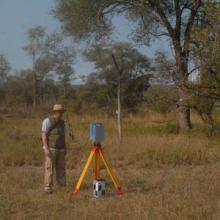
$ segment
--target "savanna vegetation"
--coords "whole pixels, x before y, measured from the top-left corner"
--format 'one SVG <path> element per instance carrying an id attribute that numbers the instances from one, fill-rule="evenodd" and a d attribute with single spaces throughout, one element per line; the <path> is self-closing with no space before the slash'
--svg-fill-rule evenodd
<path id="1" fill-rule="evenodd" d="M 209 130 L 204 129 L 200 118 L 193 114 L 193 121 L 196 126 L 191 133 L 178 135 L 173 114 L 160 114 L 149 112 L 143 116 L 127 117 L 123 126 L 123 142 L 118 142 L 117 125 L 114 119 L 108 116 L 71 116 L 70 120 L 74 131 L 75 138 L 73 142 L 68 136 L 68 150 L 67 159 L 68 183 L 65 191 L 55 187 L 55 192 L 51 195 L 45 195 L 43 191 L 43 154 L 38 137 L 41 117 L 37 116 L 28 117 L 8 118 L 1 119 L 1 146 L 0 187 L 1 219 L 105 219 L 220 219 L 220 191 L 219 187 L 220 181 L 219 171 L 220 167 L 220 161 L 219 134 L 210 136 Z M 92 199 L 92 169 L 90 169 L 79 194 L 69 202 L 69 194 L 79 175 L 89 154 L 91 145 L 88 135 L 88 124 L 92 121 L 100 121 L 106 126 L 106 140 L 104 144 L 105 151 L 113 166 L 120 180 L 125 196 L 122 198 L 117 195 L 104 167 L 101 171 L 103 176 L 108 182 L 106 199 Z"/>
<path id="2" fill-rule="evenodd" d="M 45 27 L 36 26 L 27 30 L 27 43 L 22 48 L 32 62 L 29 69 L 13 70 L 5 54 L 0 55 L 0 207 L 0 219 L 8 220 L 15 219 L 132 219 L 220 219 L 220 114 L 219 110 L 220 90 L 220 9 L 218 0 L 194 0 L 190 1 L 180 0 L 143 0 L 132 1 L 128 0 L 56 0 L 52 15 L 61 22 L 63 32 L 50 33 Z M 68 110 L 65 118 L 67 127 L 67 166 L 68 182 L 65 190 L 57 187 L 53 195 L 45 195 L 43 191 L 43 164 L 44 158 L 40 138 L 41 122 L 49 113 L 53 103 L 63 103 Z M 69 201 L 69 194 L 79 175 L 88 156 L 91 145 L 88 133 L 88 127 L 90 122 L 102 122 L 106 130 L 105 150 L 120 180 L 125 195 L 122 199 L 117 195 L 103 167 L 102 173 L 108 182 L 106 198 L 100 199 L 92 199 L 92 176 L 90 171 L 79 194 L 73 200 Z M 124 42 L 113 41 L 114 25 L 113 19 L 120 16 L 126 18 L 132 27 L 131 40 Z M 165 38 L 171 46 L 171 54 L 164 51 L 156 51 L 153 56 L 145 55 L 140 49 Z M 92 73 L 79 76 L 75 67 L 79 56 L 94 66 Z M 84 43 L 87 47 L 79 52 L 72 43 Z M 69 136 L 73 131 L 74 139 Z"/>

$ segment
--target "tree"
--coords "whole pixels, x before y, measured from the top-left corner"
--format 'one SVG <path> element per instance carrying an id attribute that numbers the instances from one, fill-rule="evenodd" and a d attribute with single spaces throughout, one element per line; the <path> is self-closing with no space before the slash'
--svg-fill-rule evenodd
<path id="1" fill-rule="evenodd" d="M 42 60 L 41 56 L 42 56 L 43 43 L 45 35 L 46 34 L 44 28 L 43 28 L 39 26 L 38 27 L 32 28 L 28 30 L 28 37 L 30 42 L 26 47 L 25 45 L 24 49 L 32 58 L 32 83 L 33 103 L 33 108 L 36 109 L 37 105 L 37 100 L 38 84 L 39 80 L 38 78 L 40 73 L 37 72 L 37 63 L 41 60 Z"/>
<path id="2" fill-rule="evenodd" d="M 5 55 L 0 55 L 0 84 L 3 84 L 6 80 L 11 68 L 10 67 L 10 66 L 8 62 L 4 56 Z"/>
<path id="3" fill-rule="evenodd" d="M 65 76 L 73 73 L 73 68 L 71 65 L 71 60 L 73 63 L 74 53 L 72 47 L 68 47 L 64 45 L 63 39 L 60 35 L 55 33 L 47 34 L 45 29 L 41 26 L 37 26 L 28 30 L 28 34 L 29 42 L 24 48 L 28 55 L 30 55 L 32 59 L 32 88 L 33 104 L 33 108 L 36 109 L 39 99 L 39 95 L 41 84 L 46 77 L 52 72 L 57 73 L 60 77 L 63 73 Z"/>
<path id="4" fill-rule="evenodd" d="M 97 76 L 99 79 L 100 83 L 104 84 L 107 88 L 109 98 L 110 102 L 109 104 L 115 106 L 115 100 L 117 100 L 117 111 L 118 131 L 120 140 L 122 135 L 121 129 L 122 113 L 122 106 L 126 108 L 130 111 L 135 111 L 135 109 L 140 102 L 143 101 L 144 93 L 149 87 L 149 79 L 153 76 L 149 73 L 151 69 L 149 59 L 139 52 L 128 43 L 117 43 L 115 44 L 106 46 L 102 45 L 96 45 L 85 54 L 88 61 L 93 62 L 95 66 Z"/>
<path id="5" fill-rule="evenodd" d="M 31 85 L 32 79 L 32 74 L 31 76 L 32 70 L 26 69 L 27 70 L 22 70 L 13 75 L 11 75 L 9 76 L 7 81 L 4 86 L 6 92 L 5 105 L 9 107 L 16 107 L 17 108 L 21 106 L 27 107 L 27 108 L 31 106 L 32 102 L 32 95 L 31 91 L 32 87 Z"/>
<path id="6" fill-rule="evenodd" d="M 198 75 L 198 82 L 194 85 L 193 85 L 197 92 L 204 96 L 216 99 L 220 99 L 220 71 L 219 73 L 220 66 L 220 5 L 216 3 L 216 4 L 212 3 L 215 1 L 211 1 L 206 5 L 205 12 L 206 16 L 204 20 L 200 24 L 194 28 L 194 39 L 193 56 L 193 60 L 197 69 Z"/>
<path id="7" fill-rule="evenodd" d="M 93 113 L 105 113 L 112 115 L 112 113 L 115 109 L 114 108 L 110 103 L 110 101 L 108 91 L 105 85 L 101 83 L 99 78 L 96 73 L 88 75 L 88 76 L 84 84 L 78 86 L 75 91 L 74 105 L 74 109 L 76 113 L 80 113 L 85 112 L 90 114 Z M 112 99 L 111 102 L 113 103 Z"/>
<path id="8" fill-rule="evenodd" d="M 126 15 L 133 23 L 133 25 L 137 24 L 134 33 L 136 40 L 143 43 L 148 43 L 151 38 L 167 37 L 171 40 L 175 57 L 175 69 L 174 74 L 177 81 L 179 99 L 178 118 L 180 129 L 187 130 L 191 128 L 190 113 L 190 109 L 187 102 L 188 98 L 188 93 L 184 84 L 188 79 L 191 72 L 189 70 L 189 60 L 192 30 L 196 22 L 198 22 L 207 1 L 203 0 L 128 0 L 73 0 L 57 0 L 55 14 L 63 24 L 65 31 L 73 35 L 77 39 L 85 38 L 85 39 L 105 36 L 113 30 L 111 19 L 114 15 Z"/>
<path id="9" fill-rule="evenodd" d="M 32 109 L 33 100 L 32 93 L 32 70 L 30 69 L 26 69 L 18 71 L 13 75 L 9 75 L 7 80 L 4 84 L 5 95 L 4 104 L 6 106 L 12 109 L 17 109 L 17 111 L 20 107 L 22 110 L 28 111 Z M 45 79 L 40 85 L 38 95 L 38 103 L 42 105 L 40 106 L 48 109 L 48 106 L 57 99 L 58 95 L 58 88 L 55 83 L 54 80 L 50 79 Z"/>
<path id="10" fill-rule="evenodd" d="M 0 54 L 0 99 L 1 101 L 4 100 L 6 94 L 5 87 L 5 83 L 6 83 L 8 79 L 8 75 L 10 71 L 10 65 L 6 59 L 5 56 Z"/>
<path id="11" fill-rule="evenodd" d="M 214 122 L 212 115 L 214 108 L 216 100 L 220 100 L 220 75 L 219 71 L 220 67 L 220 6 L 218 2 L 213 0 L 209 0 L 205 5 L 202 18 L 198 23 L 193 29 L 192 38 L 193 40 L 191 46 L 191 59 L 193 66 L 191 71 L 197 79 L 189 82 L 185 82 L 185 86 L 188 90 L 190 94 L 189 105 L 198 112 L 204 122 L 213 128 Z"/>
<path id="12" fill-rule="evenodd" d="M 63 46 L 61 50 L 57 51 L 57 56 L 56 58 L 57 62 L 57 66 L 55 70 L 58 76 L 59 84 L 61 88 L 61 92 L 64 99 L 66 99 L 71 86 L 71 81 L 75 78 L 73 78 L 75 74 L 75 69 L 74 71 L 73 65 L 75 57 L 75 52 L 73 48 L 72 49 L 69 47 Z"/>
<path id="13" fill-rule="evenodd" d="M 176 87 L 171 85 L 155 84 L 157 85 L 152 85 L 150 89 L 147 91 L 145 96 L 146 102 L 148 107 L 154 111 L 164 114 L 171 112 L 173 112 L 175 109 L 178 98 Z"/>
<path id="14" fill-rule="evenodd" d="M 160 51 L 156 51 L 153 64 L 154 73 L 154 77 L 153 81 L 155 84 L 168 85 L 175 85 L 176 88 L 177 86 L 178 81 L 176 81 L 174 72 L 175 70 L 175 61 L 169 56 L 164 52 Z"/>

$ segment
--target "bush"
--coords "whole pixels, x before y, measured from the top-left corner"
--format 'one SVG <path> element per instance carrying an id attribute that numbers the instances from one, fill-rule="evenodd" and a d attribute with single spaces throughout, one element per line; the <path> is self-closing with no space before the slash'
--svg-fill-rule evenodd
<path id="1" fill-rule="evenodd" d="M 178 97 L 176 89 L 174 86 L 155 85 L 148 90 L 145 97 L 147 101 L 148 106 L 154 111 L 161 113 L 167 113 L 173 111 L 176 107 L 176 103 L 178 99 Z"/>

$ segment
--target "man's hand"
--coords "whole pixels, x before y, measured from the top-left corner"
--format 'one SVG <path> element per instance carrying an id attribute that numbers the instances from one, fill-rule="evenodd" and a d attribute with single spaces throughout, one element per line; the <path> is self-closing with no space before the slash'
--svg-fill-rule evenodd
<path id="1" fill-rule="evenodd" d="M 52 153 L 51 153 L 50 149 L 49 149 L 45 147 L 44 148 L 44 152 L 46 157 L 50 157 L 51 158 L 52 157 Z"/>
<path id="2" fill-rule="evenodd" d="M 44 132 L 42 132 L 42 139 L 44 152 L 46 157 L 52 157 L 51 151 L 50 150 L 48 146 L 47 139 L 47 134 Z"/>

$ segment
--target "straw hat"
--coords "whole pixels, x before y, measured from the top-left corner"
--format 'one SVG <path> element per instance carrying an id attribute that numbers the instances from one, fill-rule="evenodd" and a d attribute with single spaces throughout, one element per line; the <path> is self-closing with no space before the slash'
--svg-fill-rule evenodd
<path id="1" fill-rule="evenodd" d="M 55 104 L 53 107 L 52 113 L 53 112 L 57 111 L 64 112 L 66 111 L 62 105 L 60 104 Z"/>

